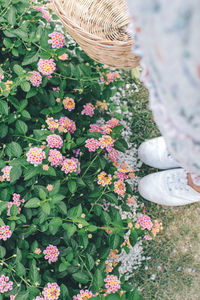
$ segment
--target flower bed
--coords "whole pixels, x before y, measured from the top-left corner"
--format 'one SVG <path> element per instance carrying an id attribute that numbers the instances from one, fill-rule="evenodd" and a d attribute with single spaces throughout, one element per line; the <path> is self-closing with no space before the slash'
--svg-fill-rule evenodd
<path id="1" fill-rule="evenodd" d="M 119 274 L 119 257 L 122 250 L 128 253 L 139 238 L 145 236 L 150 239 L 156 235 L 156 225 L 145 215 L 141 214 L 139 219 L 129 217 L 131 208 L 134 204 L 133 192 L 128 180 L 135 175 L 127 162 L 118 160 L 120 151 L 125 152 L 128 146 L 121 134 L 123 127 L 118 119 L 112 117 L 112 103 L 110 99 L 123 83 L 118 73 L 113 73 L 93 61 L 67 36 L 63 34 L 61 25 L 56 20 L 56 16 L 50 14 L 47 9 L 40 7 L 31 7 L 29 1 L 12 0 L 11 4 L 1 0 L 0 9 L 1 40 L 0 44 L 2 51 L 0 58 L 0 136 L 2 143 L 0 154 L 0 210 L 1 214 L 0 227 L 0 299 L 13 299 L 17 300 L 32 299 L 40 300 L 61 299 L 141 299 L 137 291 L 127 285 L 124 277 Z M 101 125 L 97 122 L 102 116 L 104 121 Z M 127 212 L 126 217 L 122 216 L 121 210 Z M 104 208 L 106 202 L 110 209 Z"/>

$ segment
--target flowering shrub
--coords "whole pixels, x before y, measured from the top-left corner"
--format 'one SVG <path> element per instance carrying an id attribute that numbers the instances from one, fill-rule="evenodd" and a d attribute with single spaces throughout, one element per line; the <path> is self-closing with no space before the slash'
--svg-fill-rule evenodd
<path id="1" fill-rule="evenodd" d="M 118 73 L 112 73 L 87 57 L 85 53 L 64 33 L 61 25 L 57 26 L 56 17 L 43 6 L 31 6 L 28 0 L 0 1 L 0 46 L 2 50 L 0 59 L 0 137 L 2 142 L 0 150 L 0 271 L 0 299 L 30 300 L 71 299 L 135 299 L 141 299 L 137 291 L 127 287 L 124 277 L 120 276 L 118 254 L 123 249 L 129 250 L 129 245 L 135 245 L 139 237 L 145 236 L 150 240 L 159 230 L 158 222 L 154 224 L 144 215 L 137 220 L 122 218 L 120 207 L 129 213 L 130 207 L 134 203 L 133 192 L 127 181 L 134 173 L 126 162 L 119 164 L 118 159 L 120 151 L 124 152 L 128 147 L 121 135 L 122 126 L 119 120 L 111 116 L 111 98 L 122 83 Z M 104 124 L 98 125 L 99 117 L 104 117 Z M 109 211 L 104 210 L 104 203 L 110 204 Z"/>

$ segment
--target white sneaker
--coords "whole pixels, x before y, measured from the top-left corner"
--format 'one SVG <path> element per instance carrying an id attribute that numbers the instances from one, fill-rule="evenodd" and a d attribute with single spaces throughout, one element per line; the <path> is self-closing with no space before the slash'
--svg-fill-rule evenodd
<path id="1" fill-rule="evenodd" d="M 179 169 L 168 170 L 150 174 L 142 178 L 139 183 L 138 189 L 141 196 L 147 200 L 154 202 L 161 205 L 172 206 L 177 206 L 184 205 L 200 201 L 200 193 L 197 192 L 187 184 L 187 174 L 184 169 L 179 168 Z"/>
<path id="2" fill-rule="evenodd" d="M 169 153 L 167 149 L 166 143 L 163 137 L 161 136 L 162 137 L 155 138 L 144 142 L 139 146 L 138 151 L 138 155 L 141 161 L 145 163 L 145 164 L 155 168 L 162 169 L 167 169 L 180 167 L 178 164 L 172 157 Z"/>

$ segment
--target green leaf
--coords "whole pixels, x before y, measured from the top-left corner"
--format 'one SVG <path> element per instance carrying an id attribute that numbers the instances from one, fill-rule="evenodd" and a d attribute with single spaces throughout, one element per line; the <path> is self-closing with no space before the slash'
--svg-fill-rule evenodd
<path id="1" fill-rule="evenodd" d="M 0 218 L 0 226 L 1 226 L 5 225 L 4 221 Z"/>
<path id="2" fill-rule="evenodd" d="M 2 201 L 0 199 L 0 214 L 6 209 L 8 208 L 8 202 Z"/>
<path id="3" fill-rule="evenodd" d="M 45 200 L 46 200 L 47 194 L 41 187 L 39 190 L 39 195 L 40 199 Z"/>
<path id="4" fill-rule="evenodd" d="M 10 48 L 14 45 L 13 44 L 10 38 L 4 38 L 3 43 L 6 48 Z"/>
<path id="5" fill-rule="evenodd" d="M 76 181 L 72 180 L 69 180 L 68 182 L 68 186 L 69 190 L 72 194 L 76 192 L 77 186 L 76 185 Z"/>
<path id="6" fill-rule="evenodd" d="M 49 231 L 54 235 L 56 234 L 59 229 L 59 228 L 62 224 L 62 219 L 58 217 L 56 217 L 52 219 L 49 224 Z"/>
<path id="7" fill-rule="evenodd" d="M 25 122 L 21 121 L 22 120 L 17 120 L 16 123 L 16 128 L 19 134 L 21 134 L 25 135 L 27 133 L 28 129 L 28 127 Z"/>
<path id="8" fill-rule="evenodd" d="M 87 228 L 87 229 L 89 232 L 93 232 L 97 231 L 98 227 L 97 229 L 97 226 L 93 225 L 89 225 Z"/>
<path id="9" fill-rule="evenodd" d="M 21 291 L 23 292 L 19 292 L 15 298 L 15 300 L 28 300 L 29 296 L 29 292 L 27 291 Z"/>
<path id="10" fill-rule="evenodd" d="M 5 153 L 10 157 L 17 157 L 17 158 L 21 156 L 22 154 L 22 149 L 20 145 L 21 144 L 19 144 L 15 142 L 12 142 L 8 144 L 5 149 Z"/>
<path id="11" fill-rule="evenodd" d="M 8 11 L 8 16 L 7 14 L 8 22 L 9 24 L 13 26 L 16 24 L 16 10 L 14 6 L 11 6 Z"/>
<path id="12" fill-rule="evenodd" d="M 27 110 L 24 110 L 21 112 L 22 116 L 23 117 L 29 120 L 31 119 L 31 115 L 30 114 Z"/>
<path id="13" fill-rule="evenodd" d="M 67 286 L 63 284 L 61 284 L 60 289 L 60 295 L 61 299 L 63 299 L 64 300 L 69 298 L 69 292 Z"/>
<path id="14" fill-rule="evenodd" d="M 67 214 L 68 218 L 72 219 L 76 217 L 79 218 L 81 216 L 82 212 L 82 207 L 80 203 L 79 205 L 74 207 L 70 209 L 69 209 Z"/>
<path id="15" fill-rule="evenodd" d="M 22 174 L 22 170 L 20 166 L 13 166 L 10 172 L 10 182 L 12 183 L 19 179 L 20 178 Z"/>
<path id="16" fill-rule="evenodd" d="M 24 75 L 24 71 L 22 67 L 19 65 L 15 64 L 13 67 L 14 72 L 19 76 L 20 76 Z"/>
<path id="17" fill-rule="evenodd" d="M 120 236 L 116 234 L 112 234 L 111 238 L 110 236 L 110 241 L 109 245 L 111 249 L 117 249 L 120 243 Z"/>
<path id="18" fill-rule="evenodd" d="M 26 97 L 27 99 L 32 97 L 36 95 L 38 92 L 36 89 L 32 88 L 31 89 L 26 95 Z"/>
<path id="19" fill-rule="evenodd" d="M 103 286 L 104 284 L 104 278 L 102 273 L 103 273 L 100 269 L 96 269 L 95 273 L 94 274 L 93 282 L 94 286 L 94 289 L 97 290 Z"/>
<path id="20" fill-rule="evenodd" d="M 110 225 L 111 223 L 111 218 L 109 214 L 107 212 L 103 211 L 101 215 L 101 218 L 104 224 L 106 225 Z"/>
<path id="21" fill-rule="evenodd" d="M 25 181 L 30 179 L 36 175 L 39 174 L 39 171 L 37 167 L 29 167 L 24 173 L 24 177 Z"/>
<path id="22" fill-rule="evenodd" d="M 56 194 L 58 195 L 52 196 L 52 198 L 51 203 L 55 204 L 63 200 L 66 196 L 60 194 Z"/>
<path id="23" fill-rule="evenodd" d="M 17 262 L 15 267 L 16 273 L 18 276 L 25 276 L 26 272 L 26 270 L 22 263 L 18 262 Z"/>
<path id="24" fill-rule="evenodd" d="M 10 210 L 10 215 L 13 216 L 17 216 L 18 212 L 18 206 L 15 204 L 13 204 Z"/>
<path id="25" fill-rule="evenodd" d="M 6 249 L 4 247 L 0 246 L 0 258 L 3 258 L 6 254 Z"/>
<path id="26" fill-rule="evenodd" d="M 126 149 L 122 143 L 118 141 L 115 141 L 114 146 L 115 149 L 120 151 L 121 152 L 125 152 L 126 150 Z"/>
<path id="27" fill-rule="evenodd" d="M 106 201 L 107 200 L 110 202 L 115 203 L 113 204 L 118 204 L 118 200 L 116 196 L 112 193 L 107 193 L 109 194 L 105 194 Z"/>
<path id="28" fill-rule="evenodd" d="M 34 63 L 38 61 L 38 53 L 34 53 L 33 55 L 32 53 L 26 56 L 25 57 L 22 63 L 22 66 L 24 66 Z"/>
<path id="29" fill-rule="evenodd" d="M 72 275 L 73 279 L 78 282 L 81 283 L 85 284 L 88 283 L 89 279 L 89 277 L 86 272 L 81 271 L 73 274 Z"/>
<path id="30" fill-rule="evenodd" d="M 69 223 L 64 223 L 62 226 L 65 231 L 67 231 L 68 238 L 70 239 L 73 234 L 77 231 L 77 227 L 73 224 Z"/>
<path id="31" fill-rule="evenodd" d="M 25 203 L 24 207 L 29 208 L 35 208 L 39 207 L 41 203 L 39 199 L 37 198 L 33 198 L 29 200 L 27 200 L 29 201 Z"/>
<path id="32" fill-rule="evenodd" d="M 49 203 L 42 203 L 41 208 L 42 206 L 42 210 L 46 213 L 45 214 L 49 215 L 51 211 L 51 207 L 50 207 Z"/>
<path id="33" fill-rule="evenodd" d="M 86 263 L 89 269 L 89 270 L 93 269 L 95 263 L 93 257 L 91 255 L 87 253 L 86 256 Z"/>
<path id="34" fill-rule="evenodd" d="M 63 272 L 66 271 L 69 265 L 64 263 L 61 263 L 58 268 L 59 272 Z"/>
<path id="35" fill-rule="evenodd" d="M 30 83 L 27 81 L 23 81 L 22 83 L 21 81 L 20 87 L 21 85 L 21 89 L 25 92 L 29 92 L 29 91 L 31 87 Z"/>
<path id="36" fill-rule="evenodd" d="M 4 138 L 7 134 L 8 132 L 8 126 L 4 124 L 0 124 L 0 138 Z"/>
<path id="37" fill-rule="evenodd" d="M 30 268 L 29 277 L 31 281 L 34 285 L 36 283 L 40 284 L 41 283 L 41 279 L 40 276 L 39 271 L 36 264 L 36 260 L 32 259 L 30 264 Z"/>
<path id="38" fill-rule="evenodd" d="M 8 105 L 6 101 L 0 100 L 0 113 L 3 114 L 8 115 Z"/>
<path id="39" fill-rule="evenodd" d="M 121 300 L 121 297 L 119 295 L 115 294 L 109 294 L 111 295 L 107 295 L 105 298 L 105 300 Z"/>

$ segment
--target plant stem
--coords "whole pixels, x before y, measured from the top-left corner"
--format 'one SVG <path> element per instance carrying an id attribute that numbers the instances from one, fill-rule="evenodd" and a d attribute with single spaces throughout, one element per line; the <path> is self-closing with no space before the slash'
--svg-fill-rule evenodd
<path id="1" fill-rule="evenodd" d="M 91 166 L 97 158 L 99 155 L 101 151 L 93 158 L 93 159 L 90 163 L 89 165 L 81 177 L 82 180 L 83 178 Z"/>

